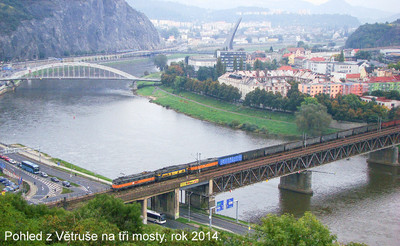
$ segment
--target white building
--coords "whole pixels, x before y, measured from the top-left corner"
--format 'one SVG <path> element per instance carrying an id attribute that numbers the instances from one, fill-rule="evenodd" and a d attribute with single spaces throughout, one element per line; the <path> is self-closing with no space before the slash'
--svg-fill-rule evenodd
<path id="1" fill-rule="evenodd" d="M 400 101 L 396 100 L 387 99 L 383 97 L 367 96 L 364 96 L 360 97 L 361 100 L 367 102 L 375 101 L 378 105 L 384 106 L 388 108 L 389 109 L 391 109 L 395 107 L 399 107 L 400 105 Z"/>
<path id="2" fill-rule="evenodd" d="M 215 57 L 211 56 L 190 56 L 188 60 L 188 65 L 193 66 L 196 72 L 197 71 L 198 71 L 200 67 L 213 67 L 216 65 L 217 61 L 217 60 Z"/>

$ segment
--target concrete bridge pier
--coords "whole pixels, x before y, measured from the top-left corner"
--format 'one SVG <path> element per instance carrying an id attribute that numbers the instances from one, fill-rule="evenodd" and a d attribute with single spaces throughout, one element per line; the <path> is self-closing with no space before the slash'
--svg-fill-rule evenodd
<path id="1" fill-rule="evenodd" d="M 151 209 L 155 211 L 164 213 L 168 218 L 174 219 L 174 220 L 179 218 L 179 189 L 175 189 L 174 191 L 156 196 L 151 198 Z"/>
<path id="2" fill-rule="evenodd" d="M 312 173 L 308 171 L 303 171 L 305 172 L 301 172 L 292 174 L 285 176 L 280 177 L 280 183 L 278 187 L 282 189 L 288 190 L 300 193 L 312 195 L 313 194 L 312 187 L 312 183 L 311 179 L 312 177 Z"/>
<path id="3" fill-rule="evenodd" d="M 140 205 L 141 203 L 142 209 L 142 217 L 141 215 L 143 223 L 143 224 L 147 224 L 147 213 L 148 199 L 146 196 L 144 199 L 139 201 Z"/>
<path id="4" fill-rule="evenodd" d="M 369 156 L 367 162 L 370 163 L 375 164 L 379 164 L 393 166 L 399 166 L 399 150 L 397 146 L 394 146 L 389 148 L 369 153 Z"/>
<path id="5" fill-rule="evenodd" d="M 213 196 L 212 198 L 212 190 L 213 184 L 211 179 L 209 183 L 204 185 L 198 186 L 185 190 L 186 197 L 185 198 L 186 203 L 189 204 L 189 201 L 191 206 L 200 209 L 207 209 L 215 205 L 215 200 Z"/>
<path id="6" fill-rule="evenodd" d="M 136 80 L 132 82 L 132 86 L 131 89 L 132 87 L 132 92 L 135 93 L 136 93 L 138 89 L 137 82 Z"/>

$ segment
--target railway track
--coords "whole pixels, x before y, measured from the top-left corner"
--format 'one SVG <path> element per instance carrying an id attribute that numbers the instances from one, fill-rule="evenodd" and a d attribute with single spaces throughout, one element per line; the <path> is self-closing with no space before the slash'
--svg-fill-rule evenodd
<path id="1" fill-rule="evenodd" d="M 274 154 L 267 156 L 232 164 L 227 165 L 198 173 L 154 183 L 125 190 L 119 191 L 108 191 L 104 193 L 123 199 L 125 201 L 132 201 L 169 192 L 179 188 L 181 183 L 190 180 L 199 179 L 199 182 L 204 182 L 228 175 L 234 174 L 243 171 L 274 164 L 287 160 L 293 159 L 312 154 L 322 152 L 327 150 L 370 140 L 396 133 L 400 133 L 400 126 L 397 125 L 377 131 L 369 132 L 321 143 Z M 282 175 L 277 175 L 277 177 Z"/>

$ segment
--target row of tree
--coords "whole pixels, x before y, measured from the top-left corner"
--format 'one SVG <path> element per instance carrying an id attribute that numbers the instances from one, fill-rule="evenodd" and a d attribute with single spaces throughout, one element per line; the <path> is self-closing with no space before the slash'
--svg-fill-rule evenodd
<path id="1" fill-rule="evenodd" d="M 237 235 L 230 233 L 213 231 L 208 233 L 208 228 L 200 227 L 197 232 L 170 229 L 153 225 L 143 225 L 140 218 L 140 204 L 124 204 L 122 200 L 106 195 L 98 196 L 75 211 L 69 211 L 59 208 L 50 209 L 44 205 L 30 205 L 17 194 L 8 194 L 0 196 L 0 212 L 1 216 L 0 231 L 0 245 L 138 245 L 160 245 L 159 241 L 144 237 L 140 240 L 135 240 L 132 235 L 163 235 L 167 245 L 211 245 L 215 246 L 234 245 L 334 245 L 336 238 L 327 227 L 317 220 L 315 216 L 308 212 L 301 218 L 297 219 L 292 215 L 269 215 L 261 220 L 261 223 L 254 228 L 256 233 L 246 236 Z M 6 231 L 17 234 L 24 234 L 28 232 L 36 235 L 42 233 L 42 239 L 32 240 L 14 240 L 9 237 L 5 240 Z M 56 234 L 68 235 L 79 234 L 76 241 L 70 239 L 74 237 L 65 236 L 62 240 L 58 240 Z M 186 235 L 187 240 L 172 240 L 172 236 L 177 234 Z M 98 235 L 98 240 L 91 240 L 86 236 Z M 205 237 L 194 238 L 195 235 L 208 235 Z M 120 235 L 126 235 L 122 239 Z M 108 236 L 103 238 L 103 234 Z"/>
<path id="2" fill-rule="evenodd" d="M 328 95 L 324 94 L 316 95 L 316 100 L 327 108 L 327 112 L 332 115 L 333 119 L 347 121 L 370 122 L 377 122 L 379 117 L 385 119 L 388 117 L 388 110 L 384 107 L 377 104 L 373 102 L 365 102 L 361 101 L 359 97 L 353 94 L 347 95 L 339 95 L 335 98 L 332 98 Z"/>
<path id="3" fill-rule="evenodd" d="M 297 84 L 294 83 L 291 88 L 287 93 L 287 97 L 283 97 L 280 93 L 275 94 L 272 92 L 267 92 L 258 88 L 257 87 L 254 91 L 247 93 L 244 102 L 244 106 L 249 106 L 253 107 L 273 110 L 286 111 L 290 111 L 292 112 L 297 111 L 298 108 L 304 100 L 305 95 L 299 92 L 298 89 Z"/>
<path id="4" fill-rule="evenodd" d="M 183 90 L 192 91 L 196 93 L 213 97 L 226 101 L 235 102 L 239 100 L 241 96 L 241 94 L 238 89 L 232 86 L 224 84 L 221 84 L 216 80 L 209 78 L 204 81 L 199 80 L 190 78 L 187 74 L 187 66 L 183 63 L 177 63 L 169 65 L 161 77 L 161 81 L 163 85 L 174 88 L 177 91 Z M 214 70 L 215 73 L 218 70 Z"/>

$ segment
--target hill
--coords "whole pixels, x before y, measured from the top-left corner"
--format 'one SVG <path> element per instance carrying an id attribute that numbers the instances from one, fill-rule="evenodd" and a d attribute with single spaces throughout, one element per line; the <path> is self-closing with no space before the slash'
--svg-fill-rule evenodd
<path id="1" fill-rule="evenodd" d="M 328 28 L 335 27 L 357 27 L 360 23 L 357 18 L 348 15 L 330 14 L 313 14 L 305 15 L 296 13 L 284 12 L 277 14 L 272 14 L 271 9 L 268 4 L 263 4 L 262 7 L 229 7 L 232 5 L 226 4 L 227 8 L 218 10 L 201 8 L 174 2 L 168 2 L 157 0 L 127 0 L 128 4 L 146 14 L 150 19 L 163 20 L 170 20 L 184 22 L 200 22 L 223 21 L 234 23 L 242 16 L 242 22 L 255 21 L 267 21 L 271 22 L 272 26 L 286 26 L 294 24 L 298 26 L 308 26 Z M 292 1 L 286 0 L 282 2 L 288 3 Z M 287 6 L 280 2 L 281 6 Z"/>
<path id="2" fill-rule="evenodd" d="M 400 18 L 398 20 L 392 23 L 385 23 L 365 24 L 359 27 L 355 32 L 351 34 L 346 42 L 345 48 L 368 48 L 377 47 L 392 46 L 396 46 L 400 45 Z"/>
<path id="3" fill-rule="evenodd" d="M 157 31 L 146 16 L 130 7 L 124 0 L 80 0 L 68 1 L 68 5 L 65 0 L 37 0 L 33 1 L 19 0 L 0 0 L 0 26 L 2 34 L 0 38 L 0 60 L 11 60 L 42 59 L 42 58 L 116 51 L 130 49 L 149 49 L 160 47 L 162 42 Z"/>

